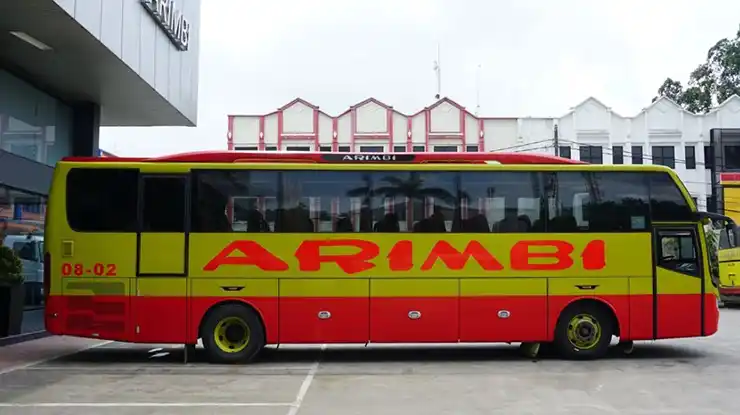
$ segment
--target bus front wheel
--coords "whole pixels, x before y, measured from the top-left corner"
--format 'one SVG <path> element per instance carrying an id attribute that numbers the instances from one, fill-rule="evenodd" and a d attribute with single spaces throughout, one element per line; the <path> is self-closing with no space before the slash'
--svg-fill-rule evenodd
<path id="1" fill-rule="evenodd" d="M 203 322 L 201 333 L 202 340 L 210 362 L 215 363 L 241 363 L 250 361 L 263 349 L 265 342 L 265 337 L 263 325 L 258 315 L 248 307 L 238 304 L 226 304 L 217 307 L 208 314 Z"/>
<path id="2" fill-rule="evenodd" d="M 604 357 L 608 351 L 614 331 L 614 320 L 609 310 L 603 305 L 591 302 L 573 303 L 561 313 L 558 320 L 553 345 L 562 357 L 571 360 L 590 360 Z"/>

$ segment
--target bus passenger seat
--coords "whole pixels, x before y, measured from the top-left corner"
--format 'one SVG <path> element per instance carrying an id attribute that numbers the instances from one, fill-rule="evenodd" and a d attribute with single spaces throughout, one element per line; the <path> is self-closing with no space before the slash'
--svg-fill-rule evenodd
<path id="1" fill-rule="evenodd" d="M 340 232 L 345 233 L 350 232 L 354 232 L 354 228 L 351 219 L 346 215 L 340 215 L 335 222 L 335 232 Z"/>
<path id="2" fill-rule="evenodd" d="M 486 216 L 482 214 L 476 214 L 471 218 L 467 219 L 464 223 L 464 231 L 471 233 L 486 233 L 490 232 L 490 228 L 488 220 Z"/>
<path id="3" fill-rule="evenodd" d="M 374 232 L 382 232 L 387 233 L 400 232 L 400 226 L 399 221 L 395 213 L 386 213 L 382 220 L 377 222 L 373 227 Z"/>
<path id="4" fill-rule="evenodd" d="M 247 215 L 247 233 L 260 232 L 269 232 L 269 226 L 260 211 L 255 209 L 250 209 Z"/>
<path id="5" fill-rule="evenodd" d="M 574 216 L 570 215 L 571 216 L 558 216 L 550 220 L 548 224 L 547 232 L 574 232 L 578 231 L 578 227 L 577 222 Z"/>

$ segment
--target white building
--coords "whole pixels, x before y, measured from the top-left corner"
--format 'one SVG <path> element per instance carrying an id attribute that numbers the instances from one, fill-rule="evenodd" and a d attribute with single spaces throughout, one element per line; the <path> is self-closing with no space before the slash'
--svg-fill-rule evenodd
<path id="1" fill-rule="evenodd" d="M 663 164 L 675 168 L 700 207 L 705 210 L 712 195 L 710 170 L 704 160 L 710 157 L 710 130 L 716 128 L 740 128 L 740 97 L 733 96 L 707 114 L 699 115 L 686 111 L 666 97 L 657 100 L 634 116 L 622 116 L 595 98 L 588 98 L 560 117 L 530 117 L 512 118 L 476 117 L 464 107 L 449 98 L 444 98 L 413 114 L 404 114 L 373 98 L 357 103 L 341 114 L 333 116 L 322 111 L 319 107 L 299 98 L 273 112 L 262 115 L 229 115 L 227 141 L 229 150 L 377 152 L 431 151 L 435 152 L 528 151 L 544 152 L 596 163 L 639 164 Z"/>

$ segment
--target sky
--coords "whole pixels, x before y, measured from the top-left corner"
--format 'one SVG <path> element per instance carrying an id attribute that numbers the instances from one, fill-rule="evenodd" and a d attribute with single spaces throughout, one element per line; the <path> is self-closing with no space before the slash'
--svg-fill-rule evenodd
<path id="1" fill-rule="evenodd" d="M 565 0 L 371 0 L 311 0 L 201 0 L 199 105 L 197 127 L 102 128 L 101 148 L 123 156 L 149 156 L 188 151 L 226 149 L 227 114 L 266 114 L 300 96 L 333 116 L 370 96 L 410 114 L 434 102 L 437 86 L 434 68 L 438 44 L 441 52 L 442 94 L 473 111 L 479 99 L 481 116 L 560 116 L 588 97 L 594 96 L 620 114 L 630 117 L 648 105 L 666 76 L 685 82 L 690 72 L 706 58 L 707 50 L 721 38 L 733 37 L 740 27 L 740 2 L 725 0 L 690 1 L 686 0 L 611 0 L 607 1 Z"/>

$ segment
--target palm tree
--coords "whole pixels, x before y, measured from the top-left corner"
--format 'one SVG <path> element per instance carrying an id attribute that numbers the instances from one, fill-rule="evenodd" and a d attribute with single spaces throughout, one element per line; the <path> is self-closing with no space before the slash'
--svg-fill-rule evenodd
<path id="1" fill-rule="evenodd" d="M 418 172 L 411 172 L 407 179 L 397 176 L 387 176 L 380 180 L 389 184 L 375 189 L 375 193 L 382 195 L 388 198 L 405 197 L 411 200 L 419 200 L 424 201 L 428 197 L 442 200 L 454 206 L 456 202 L 457 197 L 445 189 L 434 187 L 425 187 L 425 181 Z"/>

